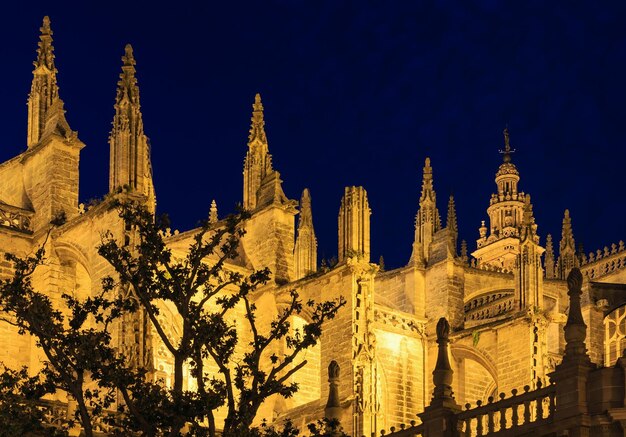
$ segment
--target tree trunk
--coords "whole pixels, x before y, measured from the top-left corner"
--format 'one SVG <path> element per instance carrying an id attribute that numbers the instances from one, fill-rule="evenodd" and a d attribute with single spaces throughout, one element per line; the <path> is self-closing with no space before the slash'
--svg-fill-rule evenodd
<path id="1" fill-rule="evenodd" d="M 75 396 L 74 396 L 78 406 L 79 413 L 81 420 L 81 425 L 82 425 L 85 437 L 93 437 L 93 429 L 91 421 L 92 419 L 88 411 L 86 406 L 85 401 L 82 395 L 82 391 L 78 391 Z"/>
<path id="2" fill-rule="evenodd" d="M 180 402 L 182 397 L 183 387 L 183 367 L 184 359 L 179 356 L 174 355 L 174 383 L 172 391 L 174 402 Z M 170 434 L 172 437 L 177 436 L 180 430 L 185 425 L 185 420 L 179 417 L 180 418 L 175 419 Z"/>

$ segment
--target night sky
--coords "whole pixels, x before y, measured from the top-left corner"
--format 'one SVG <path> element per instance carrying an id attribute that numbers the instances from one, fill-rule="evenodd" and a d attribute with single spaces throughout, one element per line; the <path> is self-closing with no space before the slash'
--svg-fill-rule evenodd
<path id="1" fill-rule="evenodd" d="M 413 1 L 355 2 L 329 1 L 183 2 L 28 2 L 28 7 L 4 6 L 0 33 L 3 67 L 0 74 L 3 105 L 1 161 L 26 149 L 26 105 L 41 20 L 45 14 L 51 17 L 60 90 L 70 125 L 87 146 L 81 153 L 80 201 L 104 195 L 108 189 L 109 131 L 124 45 L 131 42 L 135 51 L 146 135 L 150 136 L 158 209 L 171 215 L 174 228 L 187 230 L 208 214 L 211 199 L 215 198 L 222 216 L 242 200 L 242 172 L 254 93 L 261 92 L 265 108 L 266 130 L 275 168 L 281 173 L 287 197 L 298 199 L 304 186 L 310 188 L 320 260 L 337 254 L 337 214 L 345 185 L 364 185 L 372 211 L 372 261 L 383 255 L 388 268 L 404 265 L 409 259 L 425 157 L 431 157 L 443 225 L 449 194 L 455 195 L 460 233 L 472 251 L 494 186 L 494 176 L 501 161 L 502 129 L 508 124 L 515 153 L 513 160 L 521 174 L 520 189 L 531 194 L 542 245 L 550 232 L 558 245 L 564 208 L 570 208 L 577 243 L 583 243 L 586 253 L 626 238 L 625 166 L 626 76 L 626 2 L 454 2 Z"/>

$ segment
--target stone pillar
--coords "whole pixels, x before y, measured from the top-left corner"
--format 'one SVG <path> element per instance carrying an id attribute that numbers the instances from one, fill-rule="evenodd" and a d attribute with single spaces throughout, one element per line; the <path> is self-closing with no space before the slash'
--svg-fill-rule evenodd
<path id="1" fill-rule="evenodd" d="M 432 400 L 430 405 L 426 407 L 423 413 L 418 414 L 424 425 L 424 437 L 458 437 L 456 414 L 461 411 L 461 407 L 455 402 L 452 389 L 453 372 L 450 365 L 448 350 L 450 325 L 445 318 L 440 318 L 436 326 L 438 349 L 438 356 L 435 368 L 433 372 L 433 383 L 434 387 Z"/>
<path id="2" fill-rule="evenodd" d="M 595 368 L 588 355 L 585 344 L 586 326 L 583 319 L 580 300 L 582 292 L 582 274 L 578 268 L 573 268 L 567 278 L 570 307 L 567 322 L 564 328 L 566 344 L 565 353 L 562 362 L 550 376 L 551 381 L 556 384 L 556 397 L 557 407 L 554 420 L 559 424 L 559 429 L 568 430 L 570 437 L 589 436 L 590 424 L 587 401 L 587 383 L 590 371 Z"/>

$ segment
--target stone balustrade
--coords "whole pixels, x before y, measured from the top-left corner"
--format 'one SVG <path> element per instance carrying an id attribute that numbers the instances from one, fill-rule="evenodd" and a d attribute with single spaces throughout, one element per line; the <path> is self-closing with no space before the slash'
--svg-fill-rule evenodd
<path id="1" fill-rule="evenodd" d="M 0 225 L 20 232 L 30 234 L 32 233 L 31 224 L 31 220 L 34 213 L 2 203 L 0 203 Z"/>
<path id="2" fill-rule="evenodd" d="M 381 430 L 381 436 L 389 435 L 393 435 L 393 437 L 421 437 L 425 436 L 424 431 L 423 425 L 417 425 L 415 421 L 411 421 L 411 422 L 408 426 L 404 424 L 400 424 L 398 428 L 391 426 L 389 430 L 389 434 L 387 434 L 386 430 Z"/>
<path id="3" fill-rule="evenodd" d="M 592 280 L 611 273 L 626 267 L 626 251 L 621 251 L 614 254 L 609 254 L 605 257 L 601 256 L 595 259 L 589 258 L 588 262 L 581 267 L 581 271 L 586 278 Z"/>
<path id="4" fill-rule="evenodd" d="M 465 405 L 466 410 L 456 416 L 460 426 L 460 435 L 466 437 L 480 437 L 507 430 L 514 429 L 518 432 L 528 431 L 535 427 L 542 426 L 552 421 L 554 416 L 556 390 L 554 385 L 542 387 L 541 381 L 537 381 L 538 389 L 531 392 L 529 386 L 524 386 L 524 393 L 520 394 L 514 389 L 511 397 L 507 398 L 504 393 L 499 394 L 500 400 L 495 402 L 492 397 L 488 398 L 488 403 L 483 405 L 481 401 L 477 401 L 476 407 L 472 409 L 469 403 Z"/>
<path id="5" fill-rule="evenodd" d="M 512 292 L 499 292 L 477 297 L 471 300 L 464 306 L 465 316 L 465 322 L 484 320 L 497 317 L 512 310 L 514 307 L 514 296 Z"/>

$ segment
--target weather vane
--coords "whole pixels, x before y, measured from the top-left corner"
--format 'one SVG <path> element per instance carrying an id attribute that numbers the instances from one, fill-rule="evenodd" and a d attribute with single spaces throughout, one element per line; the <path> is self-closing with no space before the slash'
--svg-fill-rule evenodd
<path id="1" fill-rule="evenodd" d="M 504 150 L 499 150 L 499 154 L 503 154 L 503 158 L 504 162 L 510 162 L 511 158 L 511 156 L 510 155 L 516 151 L 515 149 L 511 149 L 509 135 L 508 126 L 503 130 L 505 146 Z"/>

